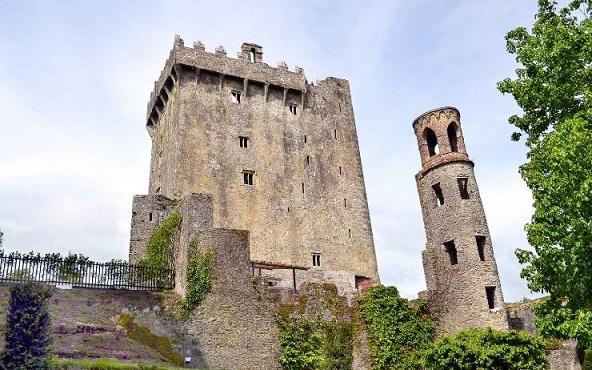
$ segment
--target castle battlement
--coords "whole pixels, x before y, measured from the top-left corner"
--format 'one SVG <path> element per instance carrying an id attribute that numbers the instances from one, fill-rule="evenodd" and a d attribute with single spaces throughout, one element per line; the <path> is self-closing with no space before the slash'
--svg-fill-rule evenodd
<path id="1" fill-rule="evenodd" d="M 223 46 L 218 46 L 213 53 L 207 52 L 203 43 L 199 41 L 193 43 L 193 47 L 185 47 L 183 39 L 176 35 L 174 44 L 158 79 L 154 84 L 154 89 L 151 93 L 147 108 L 147 125 L 157 124 L 160 114 L 157 109 L 160 104 L 166 105 L 170 91 L 178 79 L 178 69 L 184 67 L 211 72 L 219 75 L 221 85 L 225 77 L 232 77 L 241 79 L 246 89 L 249 82 L 263 84 L 267 90 L 270 86 L 283 89 L 286 91 L 291 90 L 302 94 L 306 93 L 308 84 L 303 69 L 296 66 L 294 71 L 290 71 L 285 62 L 279 62 L 277 67 L 273 67 L 263 62 L 263 52 L 261 46 L 251 43 L 243 43 L 241 49 L 237 54 L 237 58 L 228 57 Z"/>

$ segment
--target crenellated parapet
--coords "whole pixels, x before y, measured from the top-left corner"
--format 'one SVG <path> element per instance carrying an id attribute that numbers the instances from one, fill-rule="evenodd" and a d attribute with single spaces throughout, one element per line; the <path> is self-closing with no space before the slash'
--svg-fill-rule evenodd
<path id="1" fill-rule="evenodd" d="M 159 121 L 160 111 L 170 97 L 170 92 L 179 79 L 179 69 L 183 67 L 191 68 L 198 71 L 202 70 L 218 74 L 222 80 L 227 77 L 243 79 L 245 85 L 252 81 L 265 85 L 266 89 L 271 86 L 283 89 L 287 92 L 290 90 L 298 92 L 304 95 L 307 89 L 307 81 L 303 69 L 295 66 L 295 71 L 290 71 L 285 62 L 280 62 L 277 67 L 273 67 L 263 62 L 263 50 L 260 45 L 249 43 L 243 43 L 241 51 L 237 53 L 237 58 L 228 57 L 225 49 L 221 46 L 217 47 L 214 53 L 207 52 L 203 44 L 199 41 L 195 42 L 192 47 L 185 47 L 183 40 L 176 34 L 173 47 L 158 80 L 155 83 L 154 89 L 150 96 L 147 109 L 147 126 L 154 125 Z"/>

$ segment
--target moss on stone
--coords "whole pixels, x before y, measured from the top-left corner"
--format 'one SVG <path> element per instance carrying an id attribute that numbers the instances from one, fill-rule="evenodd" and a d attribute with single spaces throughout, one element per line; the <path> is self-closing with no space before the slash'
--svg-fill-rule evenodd
<path id="1" fill-rule="evenodd" d="M 148 327 L 142 326 L 135 323 L 133 317 L 127 314 L 121 314 L 117 321 L 117 325 L 126 329 L 128 337 L 139 343 L 147 346 L 153 349 L 168 361 L 176 365 L 182 365 L 183 361 L 182 355 L 174 351 L 171 341 L 166 337 L 153 334 Z"/>

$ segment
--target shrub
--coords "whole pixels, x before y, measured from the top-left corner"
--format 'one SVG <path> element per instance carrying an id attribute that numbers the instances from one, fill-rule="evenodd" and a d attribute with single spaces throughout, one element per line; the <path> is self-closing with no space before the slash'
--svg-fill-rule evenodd
<path id="1" fill-rule="evenodd" d="M 186 274 L 187 283 L 186 296 L 182 305 L 182 318 L 187 318 L 194 309 L 199 306 L 211 288 L 211 271 L 215 255 L 215 251 L 211 248 L 204 251 L 199 250 L 199 243 L 197 238 L 193 238 L 190 243 L 188 251 L 188 258 Z"/>
<path id="2" fill-rule="evenodd" d="M 398 291 L 395 287 L 376 286 L 369 289 L 367 293 L 359 299 L 361 317 L 367 328 L 369 342 L 372 358 L 372 370 L 393 369 L 410 369 L 415 368 L 414 361 L 420 351 L 430 343 L 434 335 L 435 325 L 434 321 L 424 313 L 422 304 L 419 311 L 412 307 L 406 299 L 400 297 Z"/>
<path id="3" fill-rule="evenodd" d="M 584 360 L 582 370 L 592 370 L 592 349 L 589 349 L 585 351 L 585 353 Z"/>
<path id="4" fill-rule="evenodd" d="M 155 269 L 167 269 L 171 268 L 173 253 L 172 246 L 174 233 L 180 228 L 182 218 L 179 212 L 173 212 L 166 217 L 154 230 L 150 236 L 146 246 L 146 259 L 144 260 L 144 264 Z"/>
<path id="5" fill-rule="evenodd" d="M 281 326 L 280 330 L 279 341 L 282 349 L 278 360 L 284 369 L 291 370 L 313 370 L 317 368 L 317 365 L 323 362 L 322 348 L 323 338 L 322 334 L 315 330 L 313 323 L 305 320 Z"/>
<path id="6" fill-rule="evenodd" d="M 443 369 L 454 370 L 486 370 L 493 369 L 516 370 L 539 370 L 550 369 L 546 357 L 546 343 L 541 337 L 533 336 L 526 333 L 517 331 L 505 332 L 488 329 L 469 329 L 452 336 L 446 336 L 438 340 L 423 353 L 421 362 L 426 370 L 439 370 Z"/>
<path id="7" fill-rule="evenodd" d="M 50 318 L 47 308 L 47 302 L 51 294 L 49 287 L 41 284 L 28 283 L 21 285 L 15 285 L 10 290 L 11 296 L 7 318 L 6 343 L 3 359 L 5 369 L 48 369 L 48 346 L 51 342 L 50 331 Z"/>

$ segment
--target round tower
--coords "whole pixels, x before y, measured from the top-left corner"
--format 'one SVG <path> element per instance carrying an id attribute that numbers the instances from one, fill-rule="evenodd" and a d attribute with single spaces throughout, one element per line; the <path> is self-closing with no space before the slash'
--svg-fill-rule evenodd
<path id="1" fill-rule="evenodd" d="M 460 113 L 455 107 L 443 107 L 426 112 L 413 121 L 413 127 L 418 143 L 422 167 L 416 177 L 427 241 L 422 255 L 427 287 L 426 295 L 432 312 L 439 320 L 439 331 L 443 333 L 453 333 L 469 327 L 491 327 L 497 329 L 507 329 L 508 325 L 500 282 L 488 227 L 473 169 L 474 165 L 468 156 L 460 124 Z"/>

